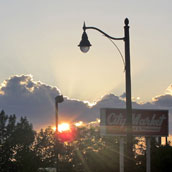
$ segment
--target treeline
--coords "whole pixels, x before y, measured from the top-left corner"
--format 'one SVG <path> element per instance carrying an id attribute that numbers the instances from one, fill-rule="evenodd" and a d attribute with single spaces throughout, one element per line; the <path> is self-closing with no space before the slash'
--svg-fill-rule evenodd
<path id="1" fill-rule="evenodd" d="M 56 155 L 54 131 L 49 127 L 46 129 L 39 132 L 35 132 L 32 127 L 32 126 L 25 117 L 20 118 L 20 120 L 16 120 L 16 115 L 8 115 L 3 111 L 1 111 L 0 116 L 0 172 L 38 172 L 41 167 L 43 169 L 49 167 L 56 167 Z M 77 137 L 73 142 L 67 143 L 58 143 L 59 159 L 59 172 L 117 172 L 119 171 L 119 137 L 101 137 L 99 133 L 99 126 L 94 126 L 92 127 L 84 127 L 78 128 Z M 172 172 L 172 148 L 169 144 L 165 146 L 159 145 L 152 138 L 151 151 L 151 164 L 152 172 Z M 133 149 L 135 156 L 134 162 L 135 166 L 134 171 L 144 172 L 146 171 L 145 146 L 144 142 L 140 139 L 134 139 L 135 145 Z"/>

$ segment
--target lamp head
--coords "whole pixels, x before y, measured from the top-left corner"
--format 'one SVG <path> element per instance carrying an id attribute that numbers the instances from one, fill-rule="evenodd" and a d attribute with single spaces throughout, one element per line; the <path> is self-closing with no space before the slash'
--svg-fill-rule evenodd
<path id="1" fill-rule="evenodd" d="M 60 96 L 56 96 L 55 99 L 56 103 L 62 103 L 64 100 L 63 95 L 58 95 Z"/>
<path id="2" fill-rule="evenodd" d="M 87 53 L 91 45 L 88 39 L 88 37 L 85 31 L 85 29 L 82 35 L 82 40 L 81 40 L 79 45 L 77 45 L 81 48 L 80 49 L 83 53 Z"/>

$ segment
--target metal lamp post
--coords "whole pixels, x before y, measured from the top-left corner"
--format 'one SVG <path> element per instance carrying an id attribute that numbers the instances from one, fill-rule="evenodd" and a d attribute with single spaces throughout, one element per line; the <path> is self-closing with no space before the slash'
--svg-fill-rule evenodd
<path id="1" fill-rule="evenodd" d="M 124 37 L 120 38 L 117 38 L 110 36 L 101 30 L 95 27 L 86 27 L 84 22 L 82 39 L 80 42 L 79 46 L 82 52 L 87 53 L 91 45 L 88 39 L 86 32 L 87 29 L 91 29 L 96 30 L 101 33 L 108 38 L 112 40 L 123 40 L 125 44 L 125 66 L 126 84 L 126 112 L 127 118 L 126 122 L 127 132 L 127 142 L 126 153 L 125 157 L 126 157 L 125 171 L 132 171 L 133 155 L 132 148 L 133 150 L 132 135 L 132 110 L 131 91 L 131 84 L 130 65 L 130 49 L 129 30 L 129 21 L 127 17 L 124 22 L 125 23 L 124 30 Z"/>
<path id="2" fill-rule="evenodd" d="M 56 135 L 55 140 L 55 146 L 56 160 L 56 172 L 60 171 L 58 170 L 59 168 L 59 164 L 58 153 L 59 155 L 58 146 L 58 103 L 62 103 L 64 101 L 63 96 L 64 95 L 58 95 L 60 96 L 56 96 L 55 99 L 55 120 L 56 126 L 55 137 Z"/>

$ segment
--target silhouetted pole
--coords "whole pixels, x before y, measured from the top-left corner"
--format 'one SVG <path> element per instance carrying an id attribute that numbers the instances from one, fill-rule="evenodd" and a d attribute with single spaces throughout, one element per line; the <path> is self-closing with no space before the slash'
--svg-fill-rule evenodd
<path id="1" fill-rule="evenodd" d="M 132 128 L 132 109 L 131 92 L 131 83 L 130 60 L 130 47 L 129 32 L 129 28 L 128 23 L 129 25 L 129 20 L 127 19 L 125 19 L 124 33 L 125 51 L 125 65 L 126 83 L 126 112 L 127 118 L 126 122 L 127 132 L 127 139 L 126 160 L 126 164 L 125 171 L 132 171 L 133 163 L 133 150 L 132 152 L 133 147 L 133 143 Z"/>
<path id="2" fill-rule="evenodd" d="M 56 125 L 55 138 L 55 149 L 56 163 L 56 172 L 60 171 L 59 170 L 59 158 L 58 157 L 59 153 L 58 146 L 59 145 L 58 142 L 59 144 L 58 139 L 58 103 L 62 103 L 64 100 L 62 95 L 58 96 L 56 96 L 55 101 L 55 121 Z"/>
<path id="3" fill-rule="evenodd" d="M 151 138 L 150 137 L 146 137 L 146 172 L 151 172 L 151 152 L 150 154 L 151 150 Z"/>
<path id="4" fill-rule="evenodd" d="M 86 27 L 84 22 L 83 30 L 82 39 L 79 44 L 80 50 L 84 53 L 88 52 L 89 49 L 91 45 L 88 39 L 86 32 L 87 29 L 92 29 L 96 30 L 101 33 L 105 36 L 112 40 L 123 40 L 125 44 L 125 66 L 126 84 L 126 117 L 127 115 L 126 122 L 127 142 L 125 152 L 125 164 L 124 171 L 127 172 L 132 172 L 133 170 L 133 150 L 132 152 L 133 147 L 133 143 L 132 126 L 132 110 L 131 91 L 131 83 L 130 64 L 130 48 L 129 29 L 129 21 L 127 17 L 124 22 L 125 23 L 124 30 L 124 37 L 122 38 L 117 38 L 110 36 L 106 33 L 99 29 L 95 27 Z"/>
<path id="5" fill-rule="evenodd" d="M 56 108 L 55 112 L 55 116 L 56 120 L 55 118 L 56 122 L 55 120 L 56 124 L 55 138 L 55 148 L 56 162 L 56 172 L 58 172 L 59 159 L 58 158 L 58 104 L 55 100 L 55 108 L 56 106 L 55 110 Z"/>
<path id="6" fill-rule="evenodd" d="M 168 145 L 168 137 L 167 136 L 165 137 L 166 145 Z"/>

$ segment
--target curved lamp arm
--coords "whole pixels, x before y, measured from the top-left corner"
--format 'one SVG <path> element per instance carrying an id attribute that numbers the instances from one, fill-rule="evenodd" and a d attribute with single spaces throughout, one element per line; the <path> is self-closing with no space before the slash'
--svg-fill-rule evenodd
<path id="1" fill-rule="evenodd" d="M 85 25 L 85 21 L 84 23 L 83 30 L 86 31 L 84 30 L 91 29 L 96 30 L 103 34 L 105 36 L 113 40 L 123 40 L 126 38 L 117 38 L 110 36 L 101 30 L 95 27 L 86 27 Z"/>

